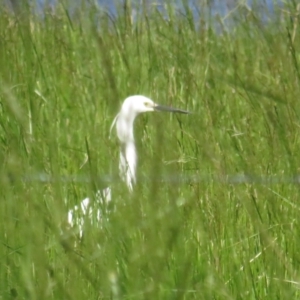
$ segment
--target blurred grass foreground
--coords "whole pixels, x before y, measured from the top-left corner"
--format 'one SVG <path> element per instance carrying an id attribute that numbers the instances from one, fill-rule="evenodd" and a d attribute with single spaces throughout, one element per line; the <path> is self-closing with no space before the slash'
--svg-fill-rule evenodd
<path id="1" fill-rule="evenodd" d="M 300 164 L 300 102 L 299 7 L 291 5 L 278 8 L 269 21 L 262 20 L 261 13 L 242 4 L 224 18 L 201 16 L 197 25 L 187 5 L 184 13 L 178 14 L 172 5 L 165 5 L 167 17 L 156 10 L 143 10 L 133 19 L 125 5 L 114 18 L 94 7 L 83 5 L 70 13 L 61 2 L 54 10 L 46 10 L 41 17 L 27 7 L 15 14 L 2 8 L 0 22 L 0 236 L 0 299 L 270 299 L 300 299 L 300 257 L 299 184 L 287 181 L 271 184 L 244 182 L 233 184 L 225 180 L 185 181 L 176 182 L 159 180 L 163 176 L 196 176 L 222 179 L 231 174 L 253 174 L 257 176 L 297 176 Z M 132 195 L 117 177 L 119 145 L 115 134 L 109 139 L 109 127 L 124 98 L 133 94 L 143 94 L 162 104 L 174 106 L 194 112 L 188 116 L 154 113 L 138 117 L 134 126 L 139 159 L 137 176 L 139 180 Z M 66 225 L 67 211 L 87 196 L 93 197 L 96 190 L 105 186 L 107 182 L 96 180 L 102 176 L 112 176 L 113 204 L 109 215 L 99 227 L 87 223 L 82 241 Z M 41 172 L 57 179 L 52 181 L 24 180 Z M 85 182 L 58 180 L 64 176 L 82 176 L 90 179 Z M 229 18 L 235 21 L 229 30 L 225 23 Z"/>

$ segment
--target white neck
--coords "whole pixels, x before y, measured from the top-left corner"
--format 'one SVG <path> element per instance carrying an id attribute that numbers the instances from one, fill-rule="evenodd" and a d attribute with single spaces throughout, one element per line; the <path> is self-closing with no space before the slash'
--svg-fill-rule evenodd
<path id="1" fill-rule="evenodd" d="M 129 116 L 119 114 L 115 120 L 117 133 L 121 146 L 119 166 L 119 171 L 121 179 L 125 182 L 128 187 L 131 192 L 136 181 L 136 173 L 137 157 L 135 145 L 134 141 L 133 126 L 135 116 L 130 118 Z"/>
<path id="2" fill-rule="evenodd" d="M 134 143 L 133 144 L 132 142 L 121 145 L 120 158 L 119 167 L 119 171 L 121 179 L 126 183 L 130 191 L 134 190 L 133 189 L 133 186 L 136 182 L 136 167 L 137 159 L 135 147 Z"/>

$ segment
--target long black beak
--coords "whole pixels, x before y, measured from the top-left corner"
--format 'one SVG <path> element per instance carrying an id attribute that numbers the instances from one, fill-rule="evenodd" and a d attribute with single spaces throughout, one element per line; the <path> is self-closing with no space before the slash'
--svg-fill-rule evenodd
<path id="1" fill-rule="evenodd" d="M 170 107 L 159 105 L 155 105 L 154 108 L 154 110 L 160 111 L 164 111 L 178 113 L 187 114 L 191 114 L 191 112 L 180 109 Z"/>

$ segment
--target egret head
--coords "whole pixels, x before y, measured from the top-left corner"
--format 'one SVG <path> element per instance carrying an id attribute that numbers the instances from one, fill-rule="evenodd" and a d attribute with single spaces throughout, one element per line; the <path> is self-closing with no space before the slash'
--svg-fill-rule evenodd
<path id="1" fill-rule="evenodd" d="M 134 141 L 133 132 L 133 124 L 136 117 L 138 115 L 141 113 L 155 111 L 166 111 L 187 114 L 190 112 L 184 110 L 163 106 L 157 104 L 149 98 L 141 95 L 134 95 L 136 96 L 131 96 L 125 99 L 123 103 L 120 111 L 115 118 L 111 126 L 110 133 L 115 124 L 116 125 L 117 133 L 119 139 L 122 143 L 126 143 Z"/>
<path id="2" fill-rule="evenodd" d="M 136 96 L 131 96 L 125 99 L 125 100 L 120 111 L 128 116 L 135 118 L 138 114 L 145 112 L 158 111 L 165 111 L 181 113 L 188 114 L 189 112 L 182 110 L 164 106 L 156 104 L 153 100 L 144 96 L 140 95 L 134 95 Z"/>
<path id="3" fill-rule="evenodd" d="M 125 100 L 122 106 L 121 111 L 122 113 L 132 117 L 136 117 L 139 114 L 145 112 L 153 111 L 155 106 L 155 104 L 151 99 L 141 95 L 134 95 L 136 96 L 131 96 L 125 99 Z"/>

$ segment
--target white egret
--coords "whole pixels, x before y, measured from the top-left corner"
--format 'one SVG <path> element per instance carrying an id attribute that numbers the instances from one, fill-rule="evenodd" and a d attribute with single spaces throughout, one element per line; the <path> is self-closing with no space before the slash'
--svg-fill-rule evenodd
<path id="1" fill-rule="evenodd" d="M 130 192 L 133 190 L 133 187 L 136 182 L 136 176 L 137 156 L 134 138 L 134 131 L 133 127 L 135 118 L 141 113 L 156 111 L 165 111 L 186 114 L 190 113 L 184 110 L 158 105 L 150 99 L 141 95 L 135 95 L 127 98 L 124 101 L 119 112 L 114 119 L 110 129 L 110 133 L 115 125 L 116 126 L 116 130 L 120 145 L 119 174 L 121 178 L 126 184 Z M 101 208 L 103 204 L 107 205 L 111 200 L 111 190 L 109 187 L 101 191 L 98 191 L 96 197 L 94 205 L 98 205 L 98 208 L 93 210 L 90 204 L 90 200 L 88 197 L 82 201 L 79 206 L 76 206 L 68 212 L 68 222 L 71 227 L 77 224 L 79 231 L 79 236 L 82 237 L 83 233 L 84 219 L 88 217 L 97 221 L 100 222 L 102 216 L 101 213 Z"/>

